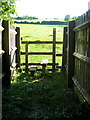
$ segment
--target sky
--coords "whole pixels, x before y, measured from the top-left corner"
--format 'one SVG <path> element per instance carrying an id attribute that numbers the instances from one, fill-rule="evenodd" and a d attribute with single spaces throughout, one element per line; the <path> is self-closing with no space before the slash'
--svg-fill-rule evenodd
<path id="1" fill-rule="evenodd" d="M 26 15 L 31 16 L 35 16 L 39 18 L 64 18 L 66 14 L 67 15 L 70 15 L 71 17 L 75 16 L 79 16 L 86 12 L 88 9 L 88 4 L 89 0 L 17 0 L 17 4 L 16 2 L 18 16 L 24 16 Z"/>

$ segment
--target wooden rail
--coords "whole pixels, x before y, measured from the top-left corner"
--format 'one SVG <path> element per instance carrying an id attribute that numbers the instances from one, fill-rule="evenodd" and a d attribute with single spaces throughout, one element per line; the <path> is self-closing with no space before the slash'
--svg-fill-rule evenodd
<path id="1" fill-rule="evenodd" d="M 22 44 L 26 44 L 28 42 L 28 44 L 53 44 L 53 41 L 23 41 L 22 40 Z M 63 41 L 55 41 L 55 44 L 63 44 Z"/>
<path id="2" fill-rule="evenodd" d="M 28 55 L 53 55 L 53 52 L 29 52 L 28 51 Z M 23 55 L 27 54 L 26 52 L 21 52 L 21 55 Z M 62 56 L 64 54 L 56 54 L 56 56 Z"/>
<path id="3" fill-rule="evenodd" d="M 28 65 L 41 65 L 41 63 L 28 63 Z M 49 63 L 46 65 L 52 66 L 53 64 L 54 63 Z M 26 63 L 22 63 L 20 64 L 21 66 L 26 65 Z M 55 65 L 58 65 L 58 63 L 55 63 Z"/>

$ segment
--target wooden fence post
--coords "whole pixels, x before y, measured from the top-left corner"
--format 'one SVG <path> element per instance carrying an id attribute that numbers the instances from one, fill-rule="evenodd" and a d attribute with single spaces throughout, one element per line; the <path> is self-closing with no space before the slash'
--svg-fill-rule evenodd
<path id="1" fill-rule="evenodd" d="M 63 50 L 62 63 L 62 71 L 66 71 L 65 64 L 66 66 L 67 60 L 67 27 L 64 27 L 63 38 Z"/>
<path id="2" fill-rule="evenodd" d="M 18 27 L 16 27 L 16 33 L 17 31 L 16 38 L 16 48 L 17 46 L 16 55 L 16 61 L 17 65 L 16 68 L 20 67 L 20 28 Z"/>
<path id="3" fill-rule="evenodd" d="M 75 21 L 71 21 L 69 22 L 68 33 L 68 41 L 67 46 L 68 44 L 67 48 L 68 46 L 67 60 L 68 67 L 67 72 L 67 73 L 68 87 L 71 88 L 73 88 L 73 84 L 74 86 L 72 78 L 74 74 L 74 71 L 75 59 L 73 55 L 73 54 L 75 51 L 75 32 L 73 30 L 75 26 Z"/>
<path id="4" fill-rule="evenodd" d="M 53 61 L 52 59 L 53 63 L 52 69 L 54 73 L 55 70 L 55 66 L 56 58 L 56 28 L 53 28 Z"/>
<path id="5" fill-rule="evenodd" d="M 26 42 L 25 47 L 26 51 L 25 49 L 26 54 L 25 58 L 26 64 L 26 72 L 28 72 L 28 42 Z"/>
<path id="6" fill-rule="evenodd" d="M 10 32 L 10 22 L 9 21 L 5 21 L 5 19 L 2 23 L 3 28 L 4 26 L 4 31 L 2 33 L 2 48 L 5 52 L 5 54 L 3 56 L 3 73 L 5 74 L 2 80 L 3 86 L 4 87 L 9 87 L 10 86 L 11 76 L 10 63 L 10 59 L 9 46 Z"/>

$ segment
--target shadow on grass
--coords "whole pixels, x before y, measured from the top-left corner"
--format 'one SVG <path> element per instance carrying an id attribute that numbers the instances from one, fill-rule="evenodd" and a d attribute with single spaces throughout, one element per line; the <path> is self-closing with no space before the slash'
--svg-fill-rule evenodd
<path id="1" fill-rule="evenodd" d="M 12 83 L 11 88 L 7 90 L 5 88 L 3 91 L 3 120 L 14 120 L 19 119 L 26 120 L 24 119 L 37 120 L 49 120 L 47 119 L 53 120 L 57 119 L 62 120 L 89 120 L 88 107 L 86 104 L 87 103 L 80 103 L 80 102 L 76 94 L 71 90 L 67 88 L 67 82 L 65 74 L 61 72 L 49 73 L 47 72 L 45 76 L 42 76 L 41 73 L 37 73 L 36 72 L 35 77 L 31 77 L 29 74 L 25 73 L 18 73 L 13 79 Z M 83 108 L 84 106 L 84 110 Z"/>

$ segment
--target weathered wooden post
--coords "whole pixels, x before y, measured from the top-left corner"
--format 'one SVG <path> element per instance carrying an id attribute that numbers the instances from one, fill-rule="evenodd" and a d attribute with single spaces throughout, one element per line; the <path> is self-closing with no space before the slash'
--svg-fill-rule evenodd
<path id="1" fill-rule="evenodd" d="M 3 87 L 9 87 L 10 85 L 11 80 L 11 76 L 10 63 L 10 59 L 9 46 L 10 42 L 9 44 L 10 34 L 10 22 L 9 21 L 5 21 L 5 19 L 2 23 L 3 28 L 4 26 L 4 31 L 2 33 L 2 48 L 5 52 L 3 56 L 3 73 L 5 74 L 2 80 Z"/>
<path id="2" fill-rule="evenodd" d="M 69 88 L 73 88 L 73 82 L 72 78 L 74 74 L 74 68 L 75 60 L 73 54 L 75 51 L 75 32 L 73 30 L 75 26 L 75 21 L 71 21 L 69 22 L 68 33 L 68 41 L 67 46 L 68 44 L 67 49 L 68 49 L 67 58 L 67 62 L 68 66 L 67 69 L 67 74 L 68 86 Z"/>
<path id="3" fill-rule="evenodd" d="M 16 33 L 17 31 L 16 38 L 16 48 L 17 46 L 16 55 L 16 61 L 17 65 L 16 68 L 20 67 L 20 28 L 18 27 L 16 27 Z"/>
<path id="4" fill-rule="evenodd" d="M 55 67 L 56 57 L 56 28 L 53 28 L 53 57 L 52 62 L 53 60 L 53 64 L 52 68 L 53 72 L 55 71 Z"/>
<path id="5" fill-rule="evenodd" d="M 2 49 L 2 32 L 4 29 L 2 26 L 2 20 L 0 20 L 0 120 L 2 119 L 2 76 L 3 78 L 2 69 L 2 56 L 4 52 Z"/>
<path id="6" fill-rule="evenodd" d="M 67 60 L 67 27 L 64 27 L 63 38 L 63 50 L 62 63 L 62 71 L 66 71 L 65 64 L 66 66 Z"/>
<path id="7" fill-rule="evenodd" d="M 25 57 L 26 67 L 26 72 L 28 72 L 28 42 L 26 42 L 25 47 L 26 51 L 25 49 L 26 53 Z"/>

